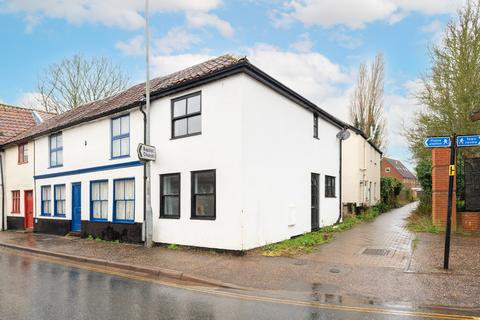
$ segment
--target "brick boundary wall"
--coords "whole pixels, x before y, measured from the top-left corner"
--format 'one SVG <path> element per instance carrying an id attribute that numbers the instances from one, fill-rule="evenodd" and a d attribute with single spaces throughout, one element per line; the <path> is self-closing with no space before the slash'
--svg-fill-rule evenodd
<path id="1" fill-rule="evenodd" d="M 441 228 L 445 228 L 447 219 L 448 197 L 448 187 L 449 177 L 448 170 L 450 162 L 450 148 L 433 148 L 432 151 L 432 219 L 434 224 Z M 456 214 L 456 183 L 454 183 L 454 187 L 452 207 L 452 230 L 456 230 L 457 221 Z"/>
<path id="2" fill-rule="evenodd" d="M 460 212 L 459 215 L 461 222 L 462 228 L 464 231 L 471 232 L 480 232 L 480 212 Z"/>

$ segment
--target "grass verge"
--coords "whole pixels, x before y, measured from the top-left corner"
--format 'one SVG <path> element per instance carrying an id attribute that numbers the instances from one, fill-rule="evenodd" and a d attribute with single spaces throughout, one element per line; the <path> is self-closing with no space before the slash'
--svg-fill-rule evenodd
<path id="1" fill-rule="evenodd" d="M 267 245 L 261 249 L 261 254 L 265 256 L 292 256 L 306 253 L 310 253 L 318 246 L 332 241 L 335 237 L 335 233 L 341 232 L 350 229 L 356 224 L 360 223 L 373 221 L 379 214 L 379 210 L 376 208 L 371 208 L 359 216 L 350 216 L 345 218 L 343 222 L 333 226 L 325 227 L 317 231 L 303 234 L 303 235 L 277 243 Z"/>
<path id="2" fill-rule="evenodd" d="M 436 234 L 440 232 L 439 228 L 434 224 L 433 223 L 431 217 L 428 215 L 422 214 L 417 212 L 413 212 L 407 219 L 407 227 L 410 231 L 419 232 L 426 232 Z"/>

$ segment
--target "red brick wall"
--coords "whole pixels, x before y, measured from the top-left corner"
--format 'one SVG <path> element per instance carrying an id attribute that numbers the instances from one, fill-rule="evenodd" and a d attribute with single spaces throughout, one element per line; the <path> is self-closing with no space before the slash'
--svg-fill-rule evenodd
<path id="1" fill-rule="evenodd" d="M 480 212 L 463 212 L 459 213 L 461 217 L 462 227 L 463 230 L 469 232 L 480 232 Z"/>
<path id="2" fill-rule="evenodd" d="M 446 148 L 433 148 L 432 151 L 432 218 L 434 223 L 439 227 L 444 228 L 446 224 L 447 211 L 448 205 L 448 188 L 449 176 L 448 169 L 450 161 L 450 149 Z M 454 182 L 454 187 L 452 207 L 452 230 L 456 230 L 456 186 Z"/>

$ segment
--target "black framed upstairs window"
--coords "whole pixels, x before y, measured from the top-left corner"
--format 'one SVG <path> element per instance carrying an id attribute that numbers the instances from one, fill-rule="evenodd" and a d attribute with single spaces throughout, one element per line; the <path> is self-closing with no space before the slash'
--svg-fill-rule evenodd
<path id="1" fill-rule="evenodd" d="M 335 196 L 335 177 L 326 175 L 325 178 L 325 197 L 330 198 L 334 198 Z"/>
<path id="2" fill-rule="evenodd" d="M 313 137 L 317 139 L 319 138 L 318 125 L 318 115 L 314 114 L 313 117 Z"/>
<path id="3" fill-rule="evenodd" d="M 172 100 L 172 138 L 177 138 L 201 134 L 201 92 L 198 92 L 178 98 Z"/>

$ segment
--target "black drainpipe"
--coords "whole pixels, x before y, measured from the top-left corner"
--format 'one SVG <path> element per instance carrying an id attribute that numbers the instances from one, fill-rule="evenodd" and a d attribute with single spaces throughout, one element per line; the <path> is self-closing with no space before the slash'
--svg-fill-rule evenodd
<path id="1" fill-rule="evenodd" d="M 2 207 L 1 209 L 2 213 L 2 231 L 5 231 L 5 196 L 4 183 L 3 164 L 3 158 L 0 150 L 0 171 L 1 183 L 2 191 L 1 189 Z"/>
<path id="2" fill-rule="evenodd" d="M 145 229 L 146 211 L 146 178 L 147 180 L 146 173 L 146 162 L 144 162 L 143 169 L 144 173 L 143 174 L 143 218 L 144 218 L 143 222 L 143 226 Z M 144 130 L 144 137 L 143 142 L 145 145 L 146 141 L 146 112 L 143 110 L 144 102 L 143 100 L 140 104 L 140 108 L 139 109 L 142 113 L 143 114 Z"/>
<path id="3" fill-rule="evenodd" d="M 339 140 L 340 145 L 339 156 L 340 160 L 339 173 L 339 216 L 336 223 L 337 224 L 341 221 L 342 215 L 342 143 L 343 141 L 342 136 Z M 345 131 L 346 129 L 344 128 L 343 130 Z"/>

